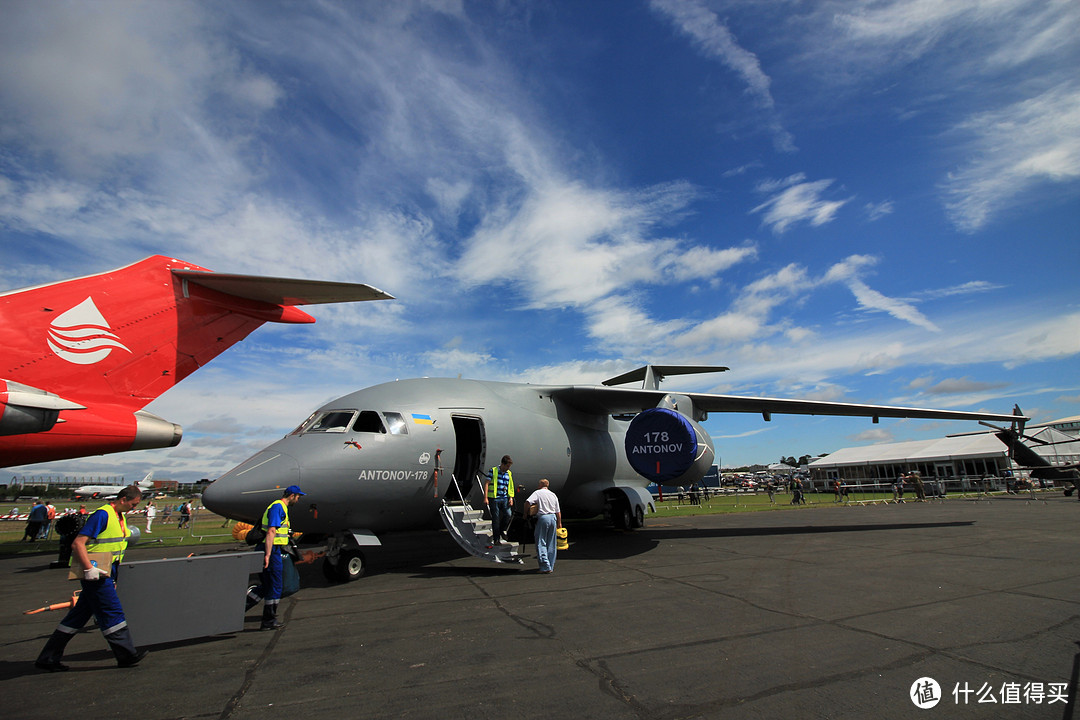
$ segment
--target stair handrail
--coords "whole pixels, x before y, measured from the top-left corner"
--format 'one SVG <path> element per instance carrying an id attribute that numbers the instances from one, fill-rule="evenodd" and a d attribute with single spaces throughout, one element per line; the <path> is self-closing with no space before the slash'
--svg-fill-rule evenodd
<path id="1" fill-rule="evenodd" d="M 460 501 L 463 506 L 467 505 L 459 483 L 454 473 L 451 473 L 451 480 L 459 496 Z"/>

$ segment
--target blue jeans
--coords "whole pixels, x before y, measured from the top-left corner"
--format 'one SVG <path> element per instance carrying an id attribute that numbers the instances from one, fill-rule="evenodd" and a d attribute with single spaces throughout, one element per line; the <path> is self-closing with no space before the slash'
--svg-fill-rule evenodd
<path id="1" fill-rule="evenodd" d="M 508 497 L 497 497 L 493 499 L 489 499 L 489 512 L 491 516 L 493 544 L 501 541 L 505 532 L 508 528 L 511 520 L 511 511 Z"/>
<path id="2" fill-rule="evenodd" d="M 544 514 L 538 516 L 535 531 L 535 540 L 540 571 L 552 571 L 555 563 L 557 551 L 557 542 L 556 537 L 557 523 L 556 514 Z"/>

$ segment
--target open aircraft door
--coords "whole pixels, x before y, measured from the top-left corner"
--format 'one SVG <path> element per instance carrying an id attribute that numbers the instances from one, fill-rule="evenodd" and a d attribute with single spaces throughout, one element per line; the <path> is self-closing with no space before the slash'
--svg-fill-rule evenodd
<path id="1" fill-rule="evenodd" d="M 452 418 L 455 434 L 455 452 L 453 478 L 448 483 L 440 510 L 440 517 L 454 541 L 472 556 L 500 563 L 522 563 L 521 558 L 510 543 L 493 543 L 490 520 L 484 518 L 483 483 L 477 476 L 483 474 L 482 470 L 485 466 L 486 442 L 483 420 L 477 416 L 454 414 Z"/>
<path id="2" fill-rule="evenodd" d="M 448 478 L 447 487 L 443 495 L 444 500 L 451 503 L 464 501 L 475 506 L 483 501 L 483 488 L 477 484 L 476 475 L 481 472 L 486 454 L 486 436 L 482 418 L 475 416 L 454 414 L 452 418 L 455 437 L 455 451 L 453 469 L 453 477 L 457 482 L 457 487 Z M 463 497 L 458 496 L 458 486 Z"/>

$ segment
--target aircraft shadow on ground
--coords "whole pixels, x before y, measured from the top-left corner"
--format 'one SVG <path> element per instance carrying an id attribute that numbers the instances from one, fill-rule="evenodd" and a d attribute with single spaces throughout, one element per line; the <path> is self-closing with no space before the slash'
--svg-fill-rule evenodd
<path id="1" fill-rule="evenodd" d="M 567 525 L 572 546 L 563 552 L 563 557 L 602 560 L 623 559 L 643 554 L 654 549 L 664 540 L 683 539 L 704 539 L 877 532 L 881 531 L 967 527 L 975 525 L 975 521 L 884 523 L 841 525 L 812 525 L 741 528 L 707 528 L 667 525 L 631 531 L 618 531 L 599 521 L 570 521 Z M 372 576 L 388 573 L 406 573 L 421 577 L 478 576 L 482 575 L 495 576 L 521 569 L 529 570 L 535 567 L 535 546 L 530 543 L 525 546 L 524 565 L 506 564 L 487 564 L 482 560 L 470 558 L 445 532 L 432 531 L 386 535 L 383 546 L 366 549 L 368 564 L 365 575 Z M 336 584 L 325 579 L 317 563 L 299 567 L 302 587 L 327 586 Z M 455 561 L 470 561 L 466 564 L 447 564 Z"/>
<path id="2" fill-rule="evenodd" d="M 795 535 L 856 532 L 872 532 L 894 530 L 924 529 L 973 526 L 976 521 L 953 521 L 949 522 L 876 523 L 872 524 L 780 526 L 749 528 L 689 528 L 667 527 L 651 529 L 646 528 L 646 532 L 653 538 L 662 539 L 709 538 Z"/>

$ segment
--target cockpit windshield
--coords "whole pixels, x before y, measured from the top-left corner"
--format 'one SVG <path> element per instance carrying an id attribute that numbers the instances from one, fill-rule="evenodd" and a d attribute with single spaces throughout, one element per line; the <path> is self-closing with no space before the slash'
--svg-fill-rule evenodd
<path id="1" fill-rule="evenodd" d="M 378 413 L 371 411 L 361 411 L 352 429 L 356 432 L 361 432 L 385 434 L 386 430 Z"/>
<path id="2" fill-rule="evenodd" d="M 396 412 L 381 413 L 369 410 L 361 411 L 354 409 L 335 409 L 327 411 L 317 411 L 310 416 L 290 434 L 299 435 L 311 433 L 342 433 L 349 432 L 387 434 L 389 425 L 389 433 L 396 435 L 408 434 L 408 430 L 403 416 Z"/>
<path id="3" fill-rule="evenodd" d="M 348 428 L 357 414 L 357 410 L 333 410 L 329 411 L 318 411 L 313 413 L 293 434 L 320 433 L 344 433 Z"/>

